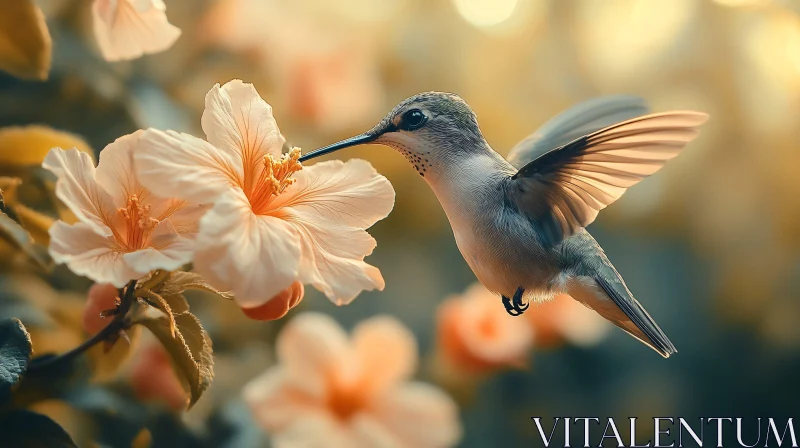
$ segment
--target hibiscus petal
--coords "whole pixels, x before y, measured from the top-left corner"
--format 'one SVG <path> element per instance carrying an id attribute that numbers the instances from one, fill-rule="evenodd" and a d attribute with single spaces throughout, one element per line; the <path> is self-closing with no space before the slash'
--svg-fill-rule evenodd
<path id="1" fill-rule="evenodd" d="M 260 178 L 264 169 L 264 157 L 271 153 L 276 159 L 280 157 L 285 140 L 281 134 L 272 113 L 272 107 L 261 98 L 253 85 L 244 83 L 239 80 L 233 80 L 221 86 L 217 84 L 208 92 L 205 102 L 205 109 L 201 120 L 203 129 L 210 143 L 224 152 L 233 160 L 237 160 L 243 168 L 243 176 L 240 180 L 239 186 L 246 192 L 251 192 L 255 181 Z"/>
<path id="2" fill-rule="evenodd" d="M 310 312 L 301 314 L 289 322 L 280 334 L 276 342 L 277 356 L 286 373 L 286 379 L 296 388 L 322 401 L 325 397 L 326 391 L 332 379 L 345 379 L 354 372 L 350 370 L 354 367 L 349 361 L 352 353 L 348 344 L 348 336 L 340 326 L 329 316 L 323 314 Z"/>
<path id="3" fill-rule="evenodd" d="M 416 446 L 408 445 L 402 442 L 398 436 L 372 415 L 365 413 L 360 413 L 353 416 L 350 422 L 352 428 L 352 432 L 357 441 L 354 446 L 361 447 L 400 448 L 416 448 Z"/>
<path id="4" fill-rule="evenodd" d="M 169 221 L 161 221 L 154 230 L 150 242 L 150 247 L 124 254 L 123 258 L 130 268 L 142 274 L 142 275 L 156 269 L 163 269 L 172 271 L 191 261 L 194 248 L 194 241 L 179 235 Z"/>
<path id="5" fill-rule="evenodd" d="M 387 316 L 377 316 L 361 322 L 353 329 L 353 344 L 355 353 L 362 370 L 362 380 L 365 384 L 360 387 L 369 389 L 364 394 L 373 394 L 381 392 L 405 379 L 411 377 L 417 366 L 417 348 L 415 339 L 412 333 L 395 318 Z"/>
<path id="6" fill-rule="evenodd" d="M 146 187 L 162 196 L 179 198 L 202 204 L 212 202 L 222 193 L 238 182 L 240 167 L 236 161 L 207 142 L 193 136 L 172 131 L 163 131 L 148 129 L 141 134 L 140 146 L 134 155 L 136 174 L 140 182 Z"/>
<path id="7" fill-rule="evenodd" d="M 304 419 L 307 415 L 319 409 L 320 404 L 307 395 L 296 389 L 287 381 L 286 372 L 280 368 L 272 368 L 260 376 L 254 379 L 244 386 L 242 393 L 243 398 L 252 411 L 257 422 L 264 428 L 270 431 L 280 431 L 284 429 L 295 421 Z"/>
<path id="8" fill-rule="evenodd" d="M 425 383 L 414 382 L 405 384 L 383 395 L 373 403 L 374 414 L 389 430 L 403 441 L 405 446 L 424 448 L 433 448 L 454 446 L 461 437 L 461 428 L 458 417 L 458 408 L 454 401 L 440 389 Z"/>
<path id="9" fill-rule="evenodd" d="M 273 208 L 290 207 L 306 220 L 320 222 L 331 222 L 365 229 L 389 215 L 394 205 L 395 193 L 390 182 L 376 171 L 367 161 L 352 158 L 346 163 L 338 160 L 322 162 L 306 167 L 294 176 L 296 182 L 274 201 Z"/>
<path id="10" fill-rule="evenodd" d="M 95 0 L 92 8 L 95 36 L 102 55 L 108 61 L 124 60 L 137 58 L 145 54 L 161 52 L 172 46 L 181 34 L 181 30 L 168 22 L 165 12 L 165 6 L 161 0 Z"/>
<path id="11" fill-rule="evenodd" d="M 211 284 L 219 289 L 232 291 L 238 304 L 246 309 L 260 306 L 289 286 L 297 279 L 300 259 L 300 247 L 297 234 L 291 225 L 276 217 L 255 215 L 242 191 L 236 187 L 219 198 L 211 209 L 201 219 L 195 256 L 195 268 Z"/>
<path id="12" fill-rule="evenodd" d="M 95 233 L 87 223 L 80 222 L 71 226 L 58 220 L 49 230 L 51 240 L 49 248 L 50 253 L 56 263 L 66 263 L 73 272 L 87 277 L 98 283 L 110 283 L 117 287 L 122 287 L 129 281 L 142 275 L 128 267 L 120 252 L 113 250 L 113 244 L 111 240 Z"/>
<path id="13" fill-rule="evenodd" d="M 134 149 L 138 147 L 141 131 L 121 137 L 105 147 L 100 153 L 99 160 L 95 175 L 96 180 L 111 196 L 117 208 L 126 208 L 128 198 L 133 195 L 138 195 L 140 200 L 145 200 L 148 193 L 141 185 L 136 178 L 133 167 L 133 159 Z"/>
<path id="14" fill-rule="evenodd" d="M 92 231 L 101 236 L 110 236 L 112 232 L 108 225 L 109 217 L 117 210 L 111 197 L 98 183 L 95 179 L 95 168 L 91 157 L 87 154 L 76 149 L 63 150 L 59 148 L 52 148 L 44 159 L 42 166 L 56 175 L 58 179 L 55 191 L 57 196 L 75 215 L 82 222 L 86 223 Z"/>
<path id="15" fill-rule="evenodd" d="M 199 230 L 199 223 L 201 219 L 208 211 L 212 207 L 209 205 L 199 205 L 193 204 L 180 200 L 174 200 L 171 204 L 171 210 L 165 216 L 175 229 L 177 233 L 185 237 L 194 238 Z M 155 217 L 160 220 L 166 218 L 157 216 Z"/>
<path id="16" fill-rule="evenodd" d="M 366 446 L 358 444 L 352 431 L 330 414 L 321 412 L 307 414 L 304 418 L 295 421 L 284 430 L 274 435 L 271 441 L 274 448 L 372 448 L 376 446 Z"/>
<path id="17" fill-rule="evenodd" d="M 364 257 L 370 254 L 376 245 L 375 241 L 365 230 L 337 225 L 331 222 L 326 223 L 305 220 L 306 215 L 298 215 L 293 209 L 287 208 L 283 217 L 299 231 L 302 248 L 302 258 L 299 271 L 299 277 L 302 282 L 311 284 L 337 305 L 347 305 L 363 290 L 384 289 L 385 283 L 379 270 L 363 261 Z"/>

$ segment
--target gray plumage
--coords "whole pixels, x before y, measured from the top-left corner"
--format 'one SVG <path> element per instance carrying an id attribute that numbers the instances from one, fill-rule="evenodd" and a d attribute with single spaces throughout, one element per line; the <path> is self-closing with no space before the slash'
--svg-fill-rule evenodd
<path id="1" fill-rule="evenodd" d="M 493 150 L 482 136 L 475 114 L 463 100 L 454 94 L 431 92 L 405 99 L 369 132 L 302 156 L 301 161 L 352 145 L 372 142 L 390 146 L 400 151 L 426 180 L 441 203 L 451 225 L 459 249 L 476 276 L 488 289 L 501 295 L 508 312 L 519 314 L 528 307 L 522 300 L 544 301 L 559 293 L 566 293 L 666 357 L 676 352 L 675 347 L 629 290 L 598 244 L 585 229 L 603 208 L 618 199 L 626 189 L 659 169 L 697 135 L 696 128 L 708 118 L 705 114 L 685 110 L 649 115 L 643 100 L 629 96 L 612 96 L 586 101 L 560 114 L 513 148 L 508 161 Z"/>

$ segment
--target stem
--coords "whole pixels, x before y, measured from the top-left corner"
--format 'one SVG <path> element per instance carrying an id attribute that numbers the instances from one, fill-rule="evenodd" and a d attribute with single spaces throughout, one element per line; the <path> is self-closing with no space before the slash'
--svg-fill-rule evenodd
<path id="1" fill-rule="evenodd" d="M 136 280 L 132 280 L 120 292 L 125 291 L 121 296 L 121 301 L 114 318 L 110 323 L 96 334 L 82 343 L 74 349 L 60 355 L 42 359 L 40 358 L 32 360 L 27 371 L 29 373 L 37 371 L 75 359 L 93 346 L 110 338 L 126 328 L 130 325 L 126 320 L 127 314 L 135 300 L 135 290 Z"/>

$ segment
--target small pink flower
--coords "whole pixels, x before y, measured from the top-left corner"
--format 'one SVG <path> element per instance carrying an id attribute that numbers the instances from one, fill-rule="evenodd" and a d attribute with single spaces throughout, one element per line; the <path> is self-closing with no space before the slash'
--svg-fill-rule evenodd
<path id="1" fill-rule="evenodd" d="M 459 440 L 461 432 L 457 408 L 453 401 L 439 389 L 426 384 L 408 381 L 416 368 L 417 352 L 413 335 L 392 317 L 374 317 L 360 323 L 349 337 L 329 316 L 305 312 L 289 322 L 280 334 L 277 343 L 278 365 L 245 386 L 243 394 L 260 425 L 273 435 L 273 445 L 277 447 L 330 447 L 334 448 L 385 447 L 433 448 L 453 446 Z"/>
<path id="2" fill-rule="evenodd" d="M 525 365 L 528 354 L 533 347 L 534 333 L 529 323 L 522 319 L 507 314 L 498 297 L 490 292 L 480 284 L 473 284 L 463 295 L 448 299 L 440 305 L 437 314 L 437 338 L 440 352 L 449 366 L 457 370 L 481 373 L 511 366 L 520 366 Z"/>
<path id="3" fill-rule="evenodd" d="M 166 7 L 163 0 L 95 0 L 92 8 L 95 34 L 98 45 L 104 58 L 109 61 L 134 59 L 146 54 L 161 52 L 171 47 L 181 34 L 181 30 L 167 22 Z"/>
<path id="4" fill-rule="evenodd" d="M 147 130 L 142 137 L 148 144 L 135 154 L 137 174 L 144 184 L 164 194 L 202 203 L 213 203 L 213 208 L 201 219 L 194 262 L 195 268 L 213 287 L 232 292 L 241 308 L 258 308 L 296 281 L 313 285 L 338 305 L 349 304 L 362 290 L 383 289 L 384 281 L 378 269 L 362 261 L 376 246 L 375 241 L 365 230 L 390 212 L 394 204 L 394 191 L 389 181 L 364 160 L 326 161 L 304 168 L 298 161 L 300 150 L 295 148 L 283 155 L 282 148 L 285 142 L 272 115 L 272 109 L 258 94 L 253 85 L 234 80 L 222 86 L 216 85 L 208 94 L 201 124 L 209 141 L 171 131 Z"/>
<path id="5" fill-rule="evenodd" d="M 78 222 L 72 225 L 58 220 L 50 229 L 50 253 L 56 263 L 65 263 L 76 274 L 83 275 L 99 283 L 110 283 L 120 288 L 130 280 L 139 278 L 154 269 L 173 270 L 190 261 L 193 252 L 197 221 L 206 209 L 181 200 L 158 198 L 139 183 L 133 171 L 133 153 L 142 150 L 142 131 L 133 134 L 121 137 L 101 151 L 97 168 L 89 155 L 76 149 L 63 150 L 55 147 L 45 156 L 42 166 L 57 175 L 56 195 L 77 216 Z"/>

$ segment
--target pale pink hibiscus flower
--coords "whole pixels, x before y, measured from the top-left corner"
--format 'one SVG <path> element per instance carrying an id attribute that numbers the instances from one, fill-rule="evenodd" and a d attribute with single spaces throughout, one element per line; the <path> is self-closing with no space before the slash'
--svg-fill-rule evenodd
<path id="1" fill-rule="evenodd" d="M 191 260 L 197 228 L 196 223 L 206 208 L 190 204 L 183 200 L 157 198 L 140 184 L 134 174 L 132 154 L 142 149 L 141 131 L 121 137 L 101 151 L 97 169 L 89 155 L 76 149 L 53 148 L 41 164 L 57 176 L 56 195 L 77 216 L 78 222 L 72 225 L 58 220 L 50 229 L 50 253 L 56 263 L 65 263 L 75 273 L 86 276 L 98 283 L 110 283 L 120 288 L 130 280 L 139 278 L 154 269 L 174 270 Z"/>
<path id="2" fill-rule="evenodd" d="M 297 281 L 313 285 L 338 305 L 347 304 L 363 290 L 383 289 L 384 281 L 378 269 L 362 261 L 377 245 L 366 229 L 390 213 L 394 203 L 394 191 L 390 183 L 364 160 L 326 161 L 304 168 L 298 161 L 300 150 L 295 148 L 286 154 L 281 154 L 285 142 L 273 117 L 271 108 L 258 94 L 253 85 L 234 80 L 222 86 L 216 85 L 208 94 L 201 124 L 209 141 L 171 131 L 147 130 L 143 137 L 149 144 L 135 155 L 137 173 L 143 183 L 166 194 L 195 202 L 214 203 L 213 208 L 201 219 L 194 262 L 195 269 L 215 288 L 232 292 L 241 308 L 257 308 Z"/>
<path id="3" fill-rule="evenodd" d="M 165 50 L 172 46 L 181 34 L 181 30 L 169 23 L 166 16 L 166 7 L 163 0 L 95 0 L 92 7 L 94 31 L 95 36 L 102 55 L 107 61 L 113 61 L 134 59 L 146 54 L 157 53 Z"/>
<path id="4" fill-rule="evenodd" d="M 245 386 L 243 395 L 259 424 L 272 435 L 274 447 L 308 447 L 357 448 L 361 447 L 434 448 L 454 446 L 460 438 L 461 432 L 457 407 L 450 397 L 434 386 L 408 380 L 416 369 L 418 354 L 413 334 L 393 317 L 373 317 L 358 324 L 350 337 L 328 316 L 315 313 L 304 313 L 293 319 L 282 331 L 277 340 L 278 364 Z"/>

